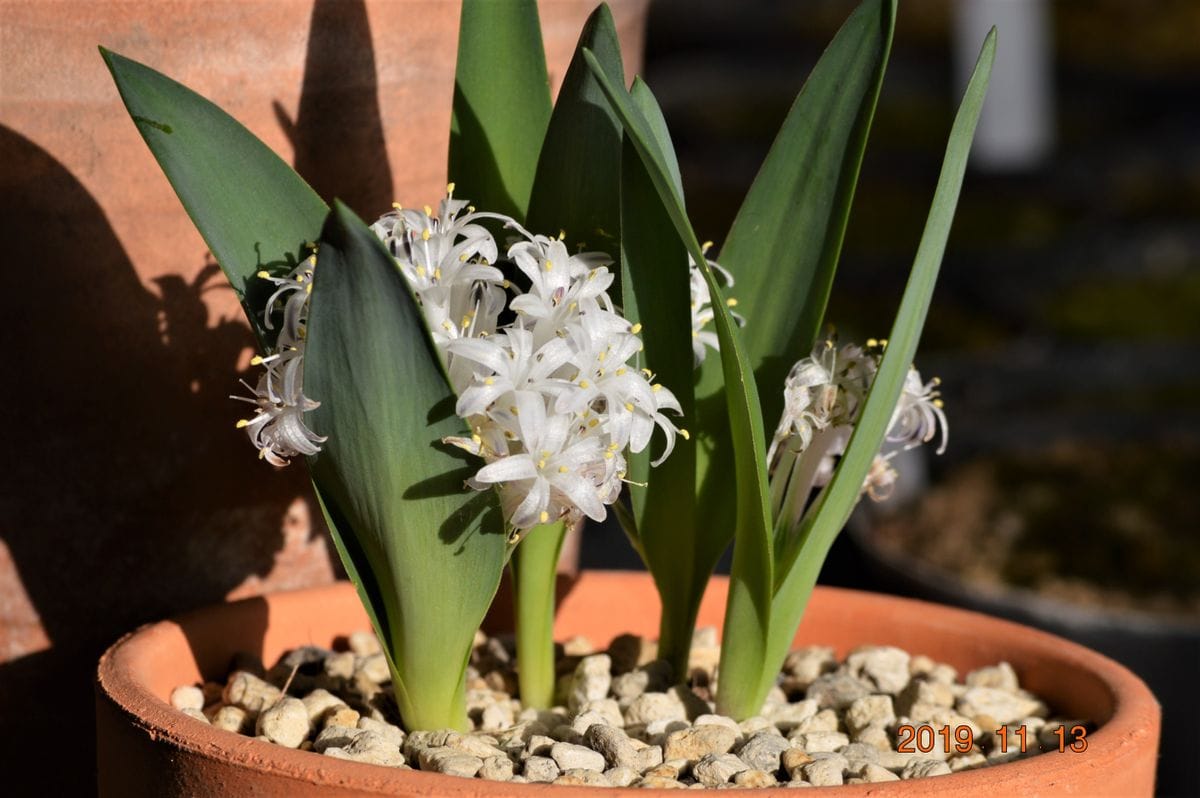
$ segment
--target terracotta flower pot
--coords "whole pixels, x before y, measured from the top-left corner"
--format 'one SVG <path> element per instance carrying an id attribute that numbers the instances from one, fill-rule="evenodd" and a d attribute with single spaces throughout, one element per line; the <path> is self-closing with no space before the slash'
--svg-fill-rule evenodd
<path id="1" fill-rule="evenodd" d="M 143 628 L 115 644 L 100 661 L 97 697 L 97 726 L 101 796 L 211 796 L 224 795 L 297 796 L 368 795 L 443 796 L 569 796 L 584 788 L 587 795 L 644 795 L 623 788 L 595 794 L 588 788 L 497 783 L 358 764 L 285 748 L 215 729 L 175 711 L 166 701 L 173 687 L 222 674 L 235 650 L 253 651 L 269 661 L 300 644 L 328 645 L 337 637 L 368 625 L 353 588 L 340 584 L 223 605 Z M 1034 795 L 1151 796 L 1160 718 L 1158 703 L 1143 683 L 1121 665 L 1068 641 L 1015 624 L 956 609 L 861 592 L 818 587 L 796 642 L 833 645 L 840 655 L 862 643 L 895 645 L 948 662 L 963 671 L 1007 659 L 1024 684 L 1065 714 L 1099 721 L 1084 753 L 1049 753 L 994 767 L 923 780 L 827 788 L 844 797 L 907 795 Z M 584 573 L 561 607 L 555 631 L 561 637 L 582 633 L 599 645 L 624 632 L 655 634 L 657 597 L 648 575 L 617 572 Z M 728 582 L 715 579 L 700 610 L 699 623 L 720 625 Z M 759 793 L 784 796 L 783 789 Z"/>

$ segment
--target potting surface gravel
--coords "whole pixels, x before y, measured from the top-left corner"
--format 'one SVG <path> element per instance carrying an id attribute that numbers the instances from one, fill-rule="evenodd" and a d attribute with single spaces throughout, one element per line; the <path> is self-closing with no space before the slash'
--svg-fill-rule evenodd
<path id="1" fill-rule="evenodd" d="M 500 781 L 673 788 L 710 787 L 822 786 L 931 777 L 1047 752 L 1084 749 L 1094 725 L 1083 719 L 1053 718 L 1041 699 L 1020 688 L 1015 670 L 1004 662 L 967 673 L 961 682 L 954 667 L 892 647 L 861 646 L 839 662 L 829 647 L 806 647 L 790 654 L 759 715 L 740 722 L 714 713 L 712 698 L 720 652 L 714 628 L 700 629 L 693 640 L 687 686 L 676 685 L 668 664 L 655 658 L 655 642 L 626 634 L 599 653 L 585 638 L 574 638 L 559 646 L 557 706 L 549 710 L 523 709 L 517 691 L 512 638 L 478 635 L 467 675 L 467 703 L 473 731 L 429 730 L 404 733 L 391 692 L 389 667 L 375 637 L 366 631 L 350 635 L 344 651 L 307 646 L 289 652 L 269 669 L 250 656 L 236 656 L 226 683 L 181 686 L 172 691 L 171 704 L 198 721 L 280 745 L 361 762 Z"/>

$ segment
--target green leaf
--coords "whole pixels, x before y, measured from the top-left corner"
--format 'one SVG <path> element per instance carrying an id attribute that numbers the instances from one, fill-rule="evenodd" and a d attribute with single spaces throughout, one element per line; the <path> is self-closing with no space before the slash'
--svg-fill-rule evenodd
<path id="1" fill-rule="evenodd" d="M 884 439 L 894 409 L 913 360 L 947 242 L 962 185 L 971 144 L 983 103 L 995 53 L 995 29 L 988 35 L 952 127 L 942 168 L 913 267 L 881 363 L 845 452 L 832 479 L 782 547 L 776 594 L 777 611 L 773 618 L 768 666 L 781 663 L 805 608 L 825 556 L 858 501 L 866 475 Z"/>
<path id="2" fill-rule="evenodd" d="M 689 266 L 687 254 L 640 159 L 627 139 L 621 165 L 622 296 L 624 317 L 645 327 L 643 364 L 656 373 L 656 381 L 674 393 L 683 411 L 679 426 L 691 426 L 694 415 Z M 650 466 L 663 452 L 662 440 L 656 436 L 652 447 L 627 457 L 633 523 L 625 523 L 627 533 L 638 539 L 639 550 L 656 581 L 663 604 L 658 656 L 670 662 L 676 674 L 685 674 L 695 618 L 708 578 L 728 539 L 723 529 L 718 549 L 706 544 L 712 537 L 696 526 L 694 510 L 695 445 L 679 436 L 673 453 L 657 467 Z M 665 123 L 647 86 L 635 78 L 631 97 L 647 116 L 654 114 L 660 124 L 655 134 L 664 152 L 672 151 Z"/>
<path id="3" fill-rule="evenodd" d="M 621 85 L 613 81 L 593 54 L 585 50 L 585 57 L 644 166 L 668 216 L 707 283 L 713 299 L 714 320 L 720 345 L 729 421 L 733 442 L 733 462 L 737 495 L 733 566 L 725 630 L 727 643 L 735 638 L 741 659 L 730 672 L 722 662 L 723 684 L 738 682 L 741 666 L 760 660 L 767 634 L 773 569 L 770 509 L 766 470 L 766 450 L 758 392 L 738 330 L 723 299 L 723 293 L 705 259 L 703 251 L 684 210 L 682 198 L 666 164 L 666 158 L 648 122 Z"/>
<path id="4" fill-rule="evenodd" d="M 506 559 L 507 545 L 495 492 L 471 492 L 462 485 L 479 464 L 440 440 L 465 431 L 454 411 L 454 397 L 420 311 L 398 269 L 373 233 L 345 206 L 337 202 L 321 237 L 309 318 L 305 364 L 305 393 L 322 403 L 307 416 L 313 431 L 329 437 L 320 453 L 309 458 L 310 470 L 339 542 L 361 582 L 383 637 L 393 654 L 394 682 L 402 715 L 408 728 L 465 727 L 464 675 L 473 636 L 497 588 Z"/>
<path id="5" fill-rule="evenodd" d="M 234 289 L 264 350 L 275 336 L 263 326 L 262 309 L 274 287 L 254 275 L 262 269 L 283 274 L 305 257 L 305 244 L 317 238 L 328 211 L 326 205 L 290 167 L 243 126 L 211 102 L 160 73 L 116 53 L 99 48 L 133 120 Z"/>
<path id="6" fill-rule="evenodd" d="M 456 184 L 456 191 L 482 209 L 523 219 L 528 209 L 536 166 L 551 114 L 550 92 L 536 0 L 464 0 L 461 12 L 449 156 L 449 176 Z"/>
<path id="7" fill-rule="evenodd" d="M 748 322 L 742 332 L 760 392 L 764 420 L 773 425 L 782 413 L 784 380 L 793 362 L 809 354 L 820 329 L 843 240 L 865 147 L 890 52 L 895 20 L 895 0 L 867 0 L 849 17 L 813 69 L 788 114 L 721 247 L 718 261 L 735 276 L 734 294 Z M 702 481 L 711 463 L 726 458 L 728 437 L 713 429 L 714 458 L 702 457 Z M 720 375 L 706 368 L 697 395 L 707 398 L 720 388 Z M 723 477 L 718 473 L 702 484 L 706 495 Z M 718 416 L 720 401 L 706 403 L 707 417 Z"/>
<path id="8" fill-rule="evenodd" d="M 594 52 L 606 69 L 623 81 L 623 68 L 614 22 L 607 5 L 600 5 L 590 16 L 582 31 L 557 99 L 538 162 L 527 222 L 530 232 L 553 235 L 565 230 L 569 252 L 581 248 L 605 252 L 614 257 L 619 257 L 621 128 L 581 55 L 585 48 Z M 611 291 L 619 295 L 620 270 L 615 268 L 616 284 Z"/>

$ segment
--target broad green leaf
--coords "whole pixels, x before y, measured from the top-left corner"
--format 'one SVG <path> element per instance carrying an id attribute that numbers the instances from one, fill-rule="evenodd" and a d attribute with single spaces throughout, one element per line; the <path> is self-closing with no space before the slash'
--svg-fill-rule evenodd
<path id="1" fill-rule="evenodd" d="M 605 68 L 623 82 L 623 69 L 617 36 L 611 12 L 606 5 L 600 5 L 590 16 L 582 31 L 557 99 L 538 162 L 526 225 L 531 232 L 554 236 L 564 230 L 569 251 L 580 249 L 605 252 L 619 258 L 621 128 L 581 55 L 585 48 L 595 53 Z M 611 290 L 619 296 L 620 269 L 614 268 L 616 283 Z"/>
<path id="2" fill-rule="evenodd" d="M 858 501 L 866 475 L 884 439 L 894 409 L 913 360 L 947 242 L 962 185 L 973 135 L 979 118 L 995 54 L 995 29 L 989 32 L 952 127 L 943 164 L 913 267 L 879 368 L 851 438 L 832 479 L 807 512 L 798 529 L 785 541 L 780 554 L 775 612 L 772 623 L 768 670 L 783 661 L 827 552 Z"/>
<path id="3" fill-rule="evenodd" d="M 742 332 L 760 392 L 763 418 L 772 426 L 782 413 L 784 380 L 793 362 L 809 354 L 821 326 L 844 235 L 863 155 L 892 44 L 896 0 L 866 0 L 847 20 L 814 67 L 787 116 L 720 249 L 719 262 L 733 274 L 736 282 L 731 290 L 748 322 Z M 709 400 L 720 388 L 721 376 L 716 369 L 705 368 L 697 394 L 703 401 L 701 412 L 707 448 L 702 450 L 700 466 L 702 493 L 707 505 L 720 498 L 713 489 L 724 477 L 719 473 L 710 474 L 709 450 L 718 462 L 728 455 L 728 435 L 719 428 L 721 399 Z M 704 512 L 715 516 L 721 508 L 708 506 Z"/>
<path id="4" fill-rule="evenodd" d="M 685 428 L 692 424 L 694 416 L 689 266 L 687 254 L 639 157 L 627 139 L 621 164 L 622 298 L 625 318 L 644 327 L 643 365 L 656 373 L 655 380 L 679 398 L 683 418 L 676 423 Z M 685 674 L 695 617 L 708 578 L 729 537 L 722 530 L 720 546 L 714 554 L 705 528 L 696 527 L 694 509 L 695 445 L 679 435 L 672 454 L 657 467 L 650 466 L 663 452 L 662 438 L 655 437 L 652 447 L 627 457 L 633 522 L 627 526 L 656 581 L 664 605 L 659 640 L 659 657 L 671 663 L 676 674 Z M 635 79 L 631 96 L 646 115 L 654 114 L 661 123 L 656 134 L 663 152 L 672 153 L 669 135 L 649 88 Z"/>
<path id="5" fill-rule="evenodd" d="M 456 183 L 456 192 L 482 209 L 524 219 L 528 208 L 536 166 L 551 114 L 550 93 L 536 0 L 464 0 L 461 12 L 449 156 L 449 178 Z"/>
<path id="6" fill-rule="evenodd" d="M 321 236 L 309 318 L 305 364 L 305 393 L 322 403 L 307 416 L 313 431 L 329 437 L 320 453 L 309 458 L 310 471 L 340 544 L 370 599 L 371 609 L 394 656 L 394 683 L 403 718 L 409 728 L 465 727 L 464 675 L 473 636 L 495 592 L 506 560 L 507 546 L 495 493 L 466 491 L 462 482 L 478 465 L 440 440 L 465 432 L 454 411 L 454 397 L 422 316 L 403 278 L 376 237 L 342 203 L 336 203 Z"/>
<path id="7" fill-rule="evenodd" d="M 156 71 L 113 52 L 99 48 L 133 120 L 234 289 L 261 344 L 267 349 L 275 335 L 263 326 L 262 310 L 273 288 L 270 283 L 254 278 L 261 269 L 283 274 L 305 257 L 305 244 L 317 238 L 329 209 L 291 168 L 243 126 L 205 98 Z"/>
<path id="8" fill-rule="evenodd" d="M 645 119 L 621 84 L 614 82 L 594 55 L 585 50 L 586 59 L 623 127 L 681 240 L 697 264 L 711 291 L 726 391 L 728 417 L 733 441 L 733 464 L 737 494 L 733 568 L 726 619 L 724 653 L 737 646 L 739 661 L 722 664 L 723 684 L 736 684 L 743 675 L 740 671 L 761 658 L 766 641 L 773 576 L 770 509 L 766 470 L 766 450 L 759 399 L 753 375 L 736 326 L 723 299 L 723 293 L 706 261 L 702 248 L 692 228 L 658 142 Z"/>

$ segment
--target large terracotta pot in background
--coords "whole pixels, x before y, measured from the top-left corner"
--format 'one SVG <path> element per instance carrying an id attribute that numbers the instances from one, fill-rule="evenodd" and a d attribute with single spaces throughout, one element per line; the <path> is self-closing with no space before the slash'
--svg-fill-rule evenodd
<path id="1" fill-rule="evenodd" d="M 166 703 L 172 687 L 223 674 L 234 652 L 246 649 L 272 662 L 285 650 L 303 644 L 326 644 L 368 623 L 352 587 L 341 584 L 219 606 L 144 628 L 120 641 L 101 659 L 97 692 L 97 730 L 101 796 L 212 796 L 225 795 L 300 796 L 569 796 L 584 788 L 496 783 L 352 763 L 276 746 L 216 729 L 182 715 Z M 797 642 L 833 645 L 840 655 L 864 643 L 895 645 L 948 662 L 962 671 L 1007 659 L 1015 668 L 1023 685 L 1046 699 L 1059 712 L 1100 722 L 1084 753 L 1046 754 L 995 767 L 925 780 L 828 788 L 840 796 L 1086 795 L 1091 796 L 1151 796 L 1159 731 L 1159 707 L 1145 685 L 1121 665 L 1061 638 L 981 615 L 911 600 L 819 587 L 797 636 Z M 559 638 L 582 633 L 601 646 L 623 632 L 655 634 L 657 597 L 648 575 L 617 572 L 585 572 L 561 606 L 555 629 Z M 715 579 L 700 611 L 700 625 L 720 625 L 728 581 Z M 599 794 L 616 797 L 642 795 L 643 791 L 616 789 Z M 792 795 L 782 789 L 759 792 L 765 795 Z"/>
<path id="2" fill-rule="evenodd" d="M 444 191 L 459 4 L 434 0 L 5 0 L 0 3 L 0 237 L 5 243 L 5 289 L 0 295 L 0 342 L 8 388 L 0 409 L 5 473 L 0 494 L 0 718 L 22 718 L 32 738 L 48 735 L 57 715 L 88 704 L 91 663 L 116 635 L 143 622 L 230 597 L 331 582 L 336 574 L 302 465 L 276 473 L 258 461 L 233 423 L 242 411 L 228 396 L 240 392 L 237 372 L 247 366 L 252 341 L 234 298 L 126 112 L 96 48 L 101 44 L 151 65 L 196 89 L 233 114 L 307 177 L 324 196 L 341 196 L 367 218 L 400 202 L 430 203 Z M 596 0 L 543 0 L 540 5 L 552 81 L 561 80 L 580 29 Z M 639 68 L 647 0 L 613 0 L 611 4 L 630 70 Z M 39 791 L 85 795 L 91 778 L 86 769 L 48 768 L 38 778 Z M 21 780 L 33 753 L 2 746 L 0 771 Z"/>

